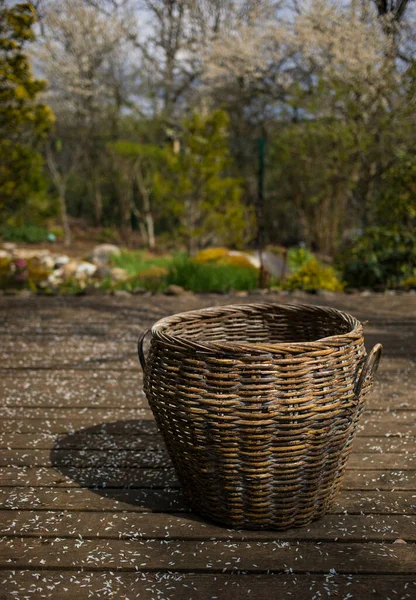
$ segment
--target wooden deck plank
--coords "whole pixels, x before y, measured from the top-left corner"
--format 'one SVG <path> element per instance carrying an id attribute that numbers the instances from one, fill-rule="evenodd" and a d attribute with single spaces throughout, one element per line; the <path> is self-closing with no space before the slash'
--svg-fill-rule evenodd
<path id="1" fill-rule="evenodd" d="M 13 466 L 44 467 L 53 464 L 56 468 L 65 467 L 95 467 L 99 468 L 109 466 L 165 468 L 172 465 L 167 451 L 163 448 L 149 448 L 133 450 L 73 450 L 59 446 L 51 451 L 39 449 L 14 449 L 3 451 L 0 455 L 0 466 Z M 347 467 L 351 470 L 390 470 L 394 469 L 407 470 L 416 470 L 416 455 L 411 452 L 399 454 L 395 453 L 387 453 L 379 454 L 375 453 L 361 454 L 355 453 L 350 456 Z"/>
<path id="2" fill-rule="evenodd" d="M 83 434 L 80 432 L 64 437 L 57 434 L 36 432 L 37 433 L 28 433 L 12 432 L 0 433 L 0 449 L 51 449 L 55 446 L 64 445 L 66 449 L 103 450 L 136 450 L 149 448 L 160 449 L 165 447 L 161 434 L 124 435 L 120 434 L 112 435 L 99 433 L 93 434 Z M 377 438 L 357 437 L 354 442 L 353 449 L 354 454 L 383 453 L 391 453 L 404 454 L 408 452 L 416 452 L 416 437 L 381 437 Z"/>
<path id="3" fill-rule="evenodd" d="M 85 568 L 94 570 L 155 571 L 166 569 L 184 572 L 195 570 L 205 570 L 218 573 L 241 571 L 254 573 L 285 572 L 290 568 L 295 573 L 328 573 L 332 568 L 338 573 L 351 573 L 352 567 L 357 574 L 413 574 L 414 568 L 415 550 L 413 544 L 357 543 L 340 544 L 329 542 L 315 543 L 301 542 L 261 541 L 251 542 L 223 541 L 131 540 L 79 540 L 56 538 L 52 540 L 35 538 L 25 539 L 5 537 L 0 543 L 0 568 L 60 568 Z"/>
<path id="4" fill-rule="evenodd" d="M 32 409 L 19 409 L 20 413 L 16 416 L 15 412 L 8 416 L 0 417 L 0 431 L 4 432 L 35 433 L 72 433 L 88 428 L 94 429 L 88 434 L 100 431 L 115 435 L 119 433 L 126 435 L 127 433 L 141 435 L 145 433 L 156 433 L 157 429 L 152 413 L 143 409 L 131 410 L 127 411 L 123 410 L 118 411 L 93 408 L 89 409 L 76 409 L 76 416 L 70 417 L 63 413 L 49 414 L 42 418 L 42 409 L 38 409 L 38 416 L 25 417 L 25 412 Z M 357 437 L 385 438 L 399 438 L 416 437 L 416 425 L 409 419 L 405 418 L 404 423 L 397 422 L 397 419 L 390 419 L 383 415 L 390 414 L 381 412 L 384 417 L 381 422 L 375 422 L 365 413 L 357 432 Z M 15 409 L 3 408 L 4 412 Z"/>
<path id="5" fill-rule="evenodd" d="M 3 399 L 4 405 L 19 407 L 53 407 L 57 408 L 98 406 L 102 408 L 138 408 L 148 405 L 142 390 L 142 378 L 138 368 L 134 371 L 125 371 L 121 373 L 116 371 L 107 371 L 103 373 L 99 371 L 40 371 L 22 372 L 16 379 L 16 374 L 8 372 L 2 374 L 0 380 L 0 395 Z M 373 411 L 400 410 L 416 410 L 416 400 L 412 387 L 401 386 L 395 381 L 385 381 L 381 378 L 367 401 L 366 408 Z"/>
<path id="6" fill-rule="evenodd" d="M 0 366 L 0 445 L 5 451 L 1 463 L 15 466 L 0 467 L 0 500 L 3 505 L 3 583 L 0 575 L 0 598 L 62 598 L 129 597 L 150 600 L 186 600 L 271 598 L 307 600 L 330 597 L 414 599 L 416 474 L 415 462 L 416 414 L 414 344 L 415 314 L 400 298 L 393 298 L 366 329 L 367 345 L 380 341 L 386 346 L 378 381 L 367 403 L 336 506 L 324 518 L 303 528 L 280 532 L 231 531 L 196 517 L 188 509 L 141 389 L 141 377 L 135 353 L 136 332 L 158 318 L 181 309 L 230 301 L 220 296 L 185 299 L 120 299 L 105 298 L 0 300 L 1 315 L 0 332 L 5 359 Z M 368 301 L 341 296 L 338 301 L 343 308 L 360 307 L 362 320 L 368 318 Z"/>
<path id="7" fill-rule="evenodd" d="M 150 489 L 119 489 L 107 488 L 92 490 L 84 488 L 16 487 L 12 491 L 8 488 L 0 488 L 0 509 L 25 510 L 32 508 L 36 510 L 64 510 L 97 511 L 126 510 L 142 512 L 176 512 L 184 510 L 189 510 L 182 496 L 181 490 L 176 488 Z M 368 514 L 414 514 L 414 508 L 416 500 L 416 492 L 406 491 L 341 490 L 337 497 L 332 513 Z"/>
<path id="8" fill-rule="evenodd" d="M 0 535 L 42 537 L 64 537 L 90 539 L 165 539 L 202 540 L 207 539 L 244 541 L 249 540 L 341 541 L 367 542 L 404 540 L 408 542 L 416 541 L 416 522 L 412 515 L 361 515 L 329 514 L 307 526 L 280 532 L 266 531 L 233 530 L 209 522 L 193 514 L 185 513 L 172 514 L 156 513 L 150 520 L 148 515 L 135 512 L 91 512 L 87 513 L 67 511 L 10 511 L 0 511 Z"/>
<path id="9" fill-rule="evenodd" d="M 86 468 L 63 472 L 51 467 L 0 467 L 0 487 L 32 487 L 47 486 L 51 488 L 58 487 L 101 487 L 105 484 L 107 488 L 120 488 L 127 487 L 131 489 L 142 488 L 179 487 L 178 481 L 172 468 L 164 469 L 127 469 L 107 468 L 104 473 L 94 468 Z M 348 490 L 376 490 L 416 491 L 416 471 L 390 470 L 376 471 L 368 470 L 362 471 L 346 469 L 341 489 Z"/>
<path id="10" fill-rule="evenodd" d="M 131 408 L 120 409 L 116 407 L 112 409 L 104 409 L 98 406 L 92 406 L 82 409 L 79 407 L 66 407 L 62 408 L 54 407 L 43 407 L 39 408 L 20 406 L 2 406 L 0 409 L 0 418 L 29 420 L 42 418 L 47 419 L 53 419 L 57 418 L 64 419 L 78 419 L 83 415 L 87 426 L 89 413 L 100 423 L 103 417 L 107 418 L 110 416 L 117 417 L 112 420 L 117 421 L 137 418 L 138 413 L 147 413 L 149 419 L 152 419 L 152 413 L 147 407 L 141 408 L 137 407 Z M 415 425 L 416 411 L 410 410 L 398 411 L 365 411 L 361 419 L 363 426 L 372 424 L 383 427 L 387 425 L 393 425 L 399 428 L 411 426 L 416 436 Z"/>
<path id="11" fill-rule="evenodd" d="M 100 420 L 96 418 L 88 419 L 90 412 L 86 409 L 82 409 L 77 418 L 70 419 L 60 418 L 50 418 L 46 419 L 40 418 L 26 419 L 22 416 L 19 418 L 0 418 L 0 429 L 2 432 L 21 433 L 50 433 L 57 434 L 74 433 L 87 428 L 94 429 L 87 433 L 93 435 L 95 433 L 107 433 L 111 435 L 134 435 L 153 434 L 157 433 L 157 427 L 152 415 L 149 411 L 144 415 L 136 411 L 132 419 L 122 420 L 124 419 L 114 420 L 113 412 L 107 419 Z"/>
<path id="12" fill-rule="evenodd" d="M 115 573 L 68 570 L 63 572 L 43 570 L 21 571 L 9 570 L 0 574 L 1 598 L 5 600 L 20 598 L 59 600 L 91 600 L 91 598 L 138 598 L 142 600 L 231 600 L 262 600 L 266 598 L 275 599 L 277 589 L 279 600 L 307 599 L 312 600 L 331 598 L 366 600 L 377 600 L 390 598 L 396 600 L 413 600 L 416 592 L 416 584 L 413 576 L 399 575 L 341 575 L 331 572 L 324 574 L 292 574 L 284 573 L 263 575 L 253 574 L 193 574 L 168 571 L 157 573 L 137 573 L 121 572 Z"/>

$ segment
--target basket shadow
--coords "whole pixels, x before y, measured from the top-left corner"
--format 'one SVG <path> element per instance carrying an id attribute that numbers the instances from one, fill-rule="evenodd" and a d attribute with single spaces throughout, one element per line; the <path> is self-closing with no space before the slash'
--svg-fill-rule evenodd
<path id="1" fill-rule="evenodd" d="M 114 507 L 123 508 L 120 503 L 128 505 L 124 509 L 134 506 L 136 510 L 144 509 L 154 512 L 189 512 L 163 441 L 153 420 L 127 420 L 109 422 L 81 429 L 58 437 L 51 451 L 50 458 L 53 467 L 65 477 L 99 495 L 114 501 Z"/>

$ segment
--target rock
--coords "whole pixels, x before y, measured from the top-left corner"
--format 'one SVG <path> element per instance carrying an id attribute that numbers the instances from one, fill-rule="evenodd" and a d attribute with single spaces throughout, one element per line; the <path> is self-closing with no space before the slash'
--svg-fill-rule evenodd
<path id="1" fill-rule="evenodd" d="M 97 269 L 96 265 L 89 262 L 81 262 L 76 266 L 75 277 L 78 279 L 84 279 L 88 277 L 90 277 L 94 275 Z"/>
<path id="2" fill-rule="evenodd" d="M 75 260 L 71 260 L 63 266 L 63 268 L 58 270 L 61 271 L 62 275 L 65 280 L 69 279 L 75 276 L 76 271 L 79 263 Z"/>
<path id="3" fill-rule="evenodd" d="M 146 293 L 146 289 L 139 287 L 132 289 L 131 293 L 135 295 L 141 295 Z"/>
<path id="4" fill-rule="evenodd" d="M 10 259 L 10 253 L 5 250 L 0 250 L 0 259 Z"/>
<path id="5" fill-rule="evenodd" d="M 55 260 L 53 256 L 49 255 L 45 255 L 45 256 L 40 257 L 40 261 L 42 265 L 43 266 L 47 269 L 49 270 L 53 270 L 55 267 Z"/>
<path id="6" fill-rule="evenodd" d="M 289 267 L 283 256 L 278 254 L 274 254 L 273 252 L 265 251 L 263 254 L 263 263 L 266 269 L 271 276 L 277 277 L 281 277 L 283 273 L 287 276 L 291 274 Z"/>
<path id="7" fill-rule="evenodd" d="M 397 539 L 392 543 L 395 544 L 406 544 L 408 543 L 404 540 L 400 538 L 398 539 Z"/>
<path id="8" fill-rule="evenodd" d="M 361 296 L 366 297 L 368 297 L 372 295 L 372 292 L 369 290 L 365 290 L 361 292 Z"/>
<path id="9" fill-rule="evenodd" d="M 47 250 L 35 249 L 19 248 L 14 251 L 15 257 L 20 258 L 27 260 L 36 258 L 40 261 L 44 260 L 47 257 L 51 257 L 50 251 L 46 249 Z"/>
<path id="10" fill-rule="evenodd" d="M 47 281 L 52 285 L 59 285 L 63 283 L 64 281 L 64 271 L 62 266 L 60 269 L 57 269 L 51 273 L 48 277 Z"/>
<path id="11" fill-rule="evenodd" d="M 111 277 L 111 268 L 104 266 L 98 266 L 94 276 L 99 279 L 104 279 L 107 277 Z"/>
<path id="12" fill-rule="evenodd" d="M 164 290 L 164 294 L 170 296 L 180 296 L 189 293 L 181 286 L 173 284 L 171 284 Z"/>
<path id="13" fill-rule="evenodd" d="M 59 255 L 54 257 L 54 265 L 56 269 L 57 269 L 69 263 L 71 261 L 70 260 L 69 256 L 65 255 Z"/>
<path id="14" fill-rule="evenodd" d="M 129 297 L 131 296 L 130 292 L 129 292 L 125 290 L 114 290 L 113 293 L 114 296 L 119 297 Z"/>
<path id="15" fill-rule="evenodd" d="M 235 294 L 236 297 L 247 297 L 248 295 L 248 291 L 246 290 L 242 290 L 240 291 L 236 291 Z"/>
<path id="16" fill-rule="evenodd" d="M 129 274 L 124 269 L 117 267 L 113 268 L 112 268 L 110 272 L 111 278 L 114 282 L 122 282 L 128 279 L 129 278 Z"/>
<path id="17" fill-rule="evenodd" d="M 16 250 L 17 246 L 15 243 L 9 242 L 5 242 L 7 243 L 3 243 L 3 249 L 9 253 L 12 253 Z"/>
<path id="18" fill-rule="evenodd" d="M 111 244 L 100 244 L 95 247 L 89 257 L 90 261 L 99 266 L 104 266 L 110 264 L 112 256 L 119 256 L 121 253 L 120 249 L 118 246 Z"/>

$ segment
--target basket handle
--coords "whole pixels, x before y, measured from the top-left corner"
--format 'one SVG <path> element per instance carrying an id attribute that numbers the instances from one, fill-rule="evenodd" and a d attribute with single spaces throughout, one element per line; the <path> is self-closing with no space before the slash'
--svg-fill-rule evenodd
<path id="1" fill-rule="evenodd" d="M 382 344 L 376 344 L 370 352 L 367 357 L 364 364 L 362 369 L 360 375 L 357 380 L 354 388 L 354 392 L 358 400 L 361 394 L 364 383 L 367 377 L 374 378 L 376 372 L 379 364 L 382 352 Z"/>
<path id="2" fill-rule="evenodd" d="M 144 373 L 146 366 L 146 362 L 143 349 L 143 343 L 146 336 L 149 333 L 150 329 L 145 329 L 140 335 L 138 339 L 137 349 L 138 353 L 138 357 L 143 371 Z"/>

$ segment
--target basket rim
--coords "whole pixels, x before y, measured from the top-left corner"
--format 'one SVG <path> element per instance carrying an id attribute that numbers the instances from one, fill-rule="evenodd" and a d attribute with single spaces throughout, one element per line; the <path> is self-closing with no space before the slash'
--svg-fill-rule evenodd
<path id="1" fill-rule="evenodd" d="M 177 346 L 183 349 L 208 352 L 212 351 L 221 352 L 244 352 L 275 353 L 292 351 L 296 353 L 326 350 L 328 352 L 332 352 L 336 348 L 347 345 L 363 336 L 363 327 L 360 321 L 349 313 L 331 307 L 300 304 L 263 303 L 249 303 L 247 304 L 235 304 L 215 306 L 177 313 L 160 319 L 151 327 L 152 339 L 165 343 L 173 347 Z M 227 342 L 215 342 L 211 341 L 203 342 L 181 335 L 169 334 L 169 327 L 183 321 L 194 321 L 212 315 L 222 316 L 226 313 L 243 312 L 247 313 L 276 308 L 288 312 L 298 312 L 305 311 L 311 313 L 318 312 L 339 317 L 350 325 L 351 329 L 343 333 L 328 336 L 311 341 L 264 343 L 242 342 L 231 341 Z"/>

